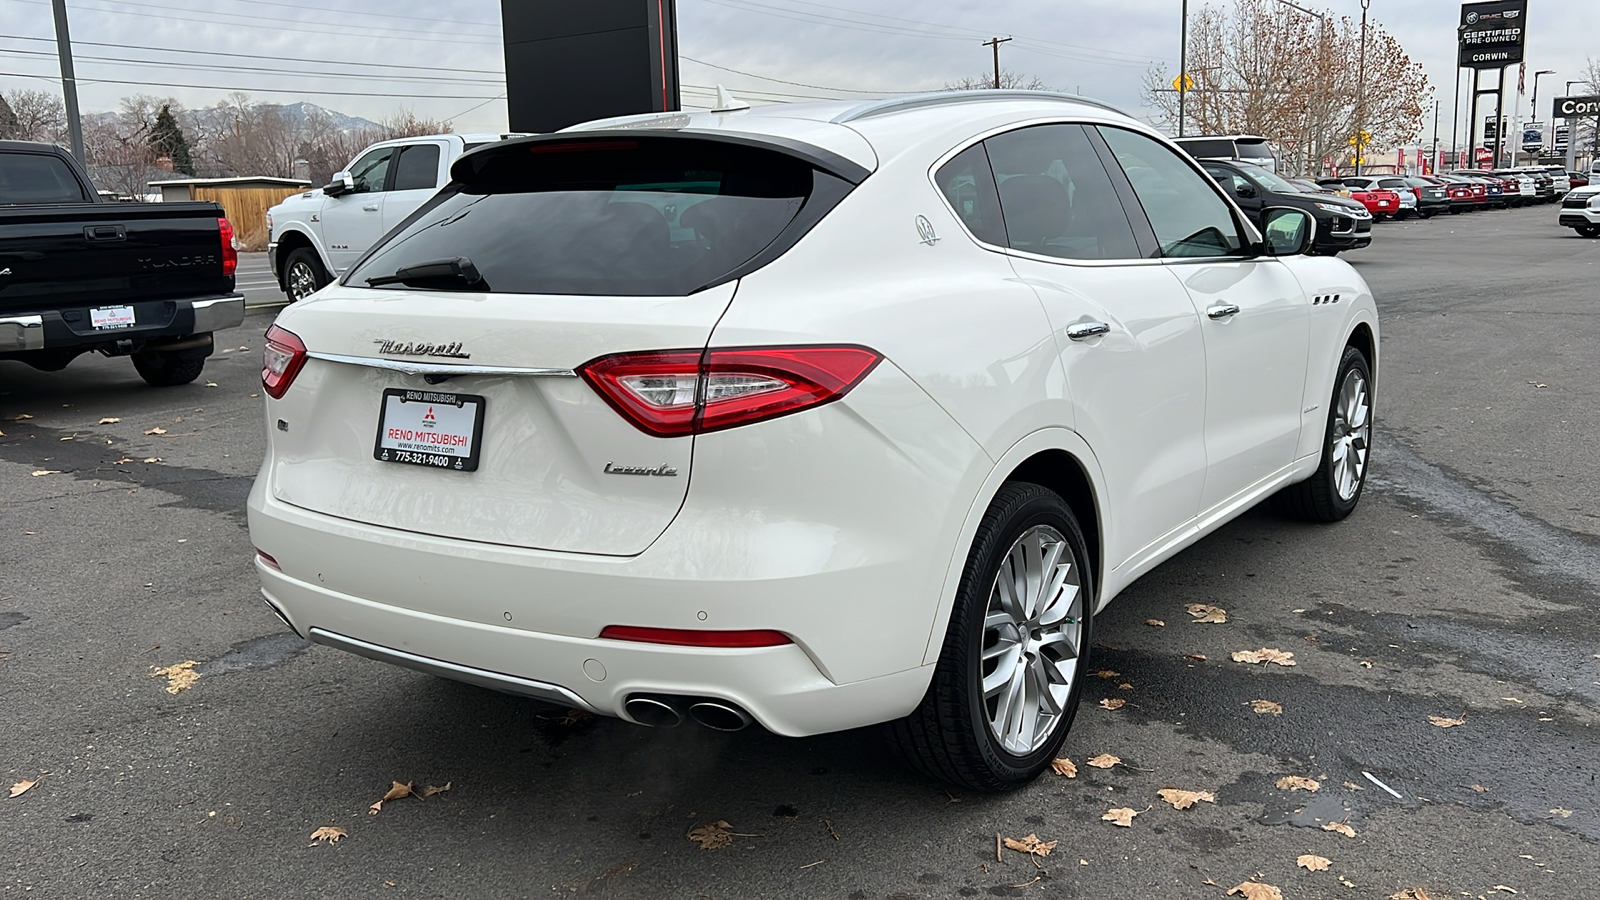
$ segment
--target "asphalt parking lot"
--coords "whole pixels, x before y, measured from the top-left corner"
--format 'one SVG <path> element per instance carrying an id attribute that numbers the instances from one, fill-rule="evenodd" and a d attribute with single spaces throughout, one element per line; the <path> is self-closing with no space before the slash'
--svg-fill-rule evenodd
<path id="1" fill-rule="evenodd" d="M 1285 898 L 1384 898 L 1413 887 L 1432 897 L 1592 898 L 1600 881 L 1600 635 L 1593 616 L 1600 579 L 1599 319 L 1600 244 L 1554 225 L 1554 207 L 1378 224 L 1374 247 L 1345 256 L 1372 282 L 1384 320 L 1373 481 L 1355 516 L 1336 527 L 1308 527 L 1257 509 L 1150 574 L 1096 620 L 1096 669 L 1064 754 L 1078 769 L 1000 798 L 951 792 L 901 770 L 868 731 L 797 740 L 686 727 L 663 731 L 579 716 L 301 643 L 259 601 L 242 507 L 261 455 L 260 344 L 271 310 L 226 333 L 201 379 L 187 388 L 147 389 L 127 361 L 84 357 L 60 374 L 0 363 L 0 786 L 37 782 L 0 807 L 0 895 L 23 897 L 295 897 L 944 898 L 982 896 L 1081 898 L 1217 898 L 1249 879 L 1277 886 Z M 1058 842 L 1047 857 L 996 850 L 996 835 Z M 1293 667 L 1232 662 L 1232 652 L 1267 648 L 1293 653 Z M 397 781 L 449 789 L 368 809 Z M 732 846 L 702 851 L 686 834 L 725 821 Z M 1179 811 L 1157 795 L 1164 787 L 1214 796 Z M 1190 603 L 1225 608 L 1226 623 L 1190 622 Z M 337 845 L 311 844 L 311 832 L 326 825 L 349 832 Z M 1128 828 L 1101 819 L 1113 807 L 1136 811 Z M 1316 792 L 1278 787 L 1289 775 L 1318 782 Z M 1303 854 L 1327 859 L 1326 871 L 1297 867 Z M 1108 770 L 1087 765 L 1101 753 L 1121 758 Z"/>

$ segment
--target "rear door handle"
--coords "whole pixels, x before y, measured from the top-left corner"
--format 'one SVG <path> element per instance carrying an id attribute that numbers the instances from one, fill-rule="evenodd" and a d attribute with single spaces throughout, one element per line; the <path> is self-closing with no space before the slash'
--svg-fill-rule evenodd
<path id="1" fill-rule="evenodd" d="M 1111 329 L 1108 324 L 1100 322 L 1083 322 L 1068 326 L 1066 330 L 1067 337 L 1074 341 L 1081 341 L 1107 334 Z"/>
<path id="2" fill-rule="evenodd" d="M 126 230 L 124 225 L 93 225 L 83 227 L 84 238 L 89 241 L 121 241 L 126 240 Z"/>
<path id="3" fill-rule="evenodd" d="M 1213 305 L 1207 309 L 1207 314 L 1210 319 L 1217 320 L 1225 319 L 1237 314 L 1241 311 L 1239 306 L 1229 303 L 1219 303 Z"/>
<path id="4" fill-rule="evenodd" d="M 371 204 L 369 205 L 364 205 L 363 208 L 364 211 L 371 211 L 375 212 L 379 210 L 379 206 L 375 204 Z"/>

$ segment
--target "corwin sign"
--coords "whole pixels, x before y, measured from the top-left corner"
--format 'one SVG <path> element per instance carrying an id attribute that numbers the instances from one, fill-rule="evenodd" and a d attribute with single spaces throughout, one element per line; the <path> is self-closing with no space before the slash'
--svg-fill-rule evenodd
<path id="1" fill-rule="evenodd" d="M 1568 118 L 1594 116 L 1600 116 L 1600 94 L 1590 96 L 1566 97 L 1556 98 L 1553 105 L 1553 118 Z"/>
<path id="2" fill-rule="evenodd" d="M 1492 0 L 1492 2 L 1463 3 L 1459 29 L 1459 48 L 1458 65 L 1465 68 L 1496 69 L 1522 62 L 1524 57 L 1525 22 L 1528 0 Z"/>

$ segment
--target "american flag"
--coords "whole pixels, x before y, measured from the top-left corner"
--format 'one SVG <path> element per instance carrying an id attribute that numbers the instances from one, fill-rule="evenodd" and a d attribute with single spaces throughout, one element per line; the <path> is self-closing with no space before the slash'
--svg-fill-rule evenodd
<path id="1" fill-rule="evenodd" d="M 1526 93 L 1525 88 L 1525 61 L 1519 65 L 1518 94 L 1523 95 Z"/>

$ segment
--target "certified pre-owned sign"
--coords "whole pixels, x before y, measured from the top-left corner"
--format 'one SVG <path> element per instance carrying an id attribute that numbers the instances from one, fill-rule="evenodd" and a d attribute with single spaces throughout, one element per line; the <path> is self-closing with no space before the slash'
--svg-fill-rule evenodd
<path id="1" fill-rule="evenodd" d="M 1492 2 L 1463 3 L 1459 33 L 1459 66 L 1480 69 L 1500 68 L 1523 62 L 1527 0 L 1492 0 Z"/>
<path id="2" fill-rule="evenodd" d="M 1600 94 L 1590 96 L 1564 97 L 1557 97 L 1553 105 L 1553 118 L 1572 118 L 1577 117 L 1600 116 Z"/>

